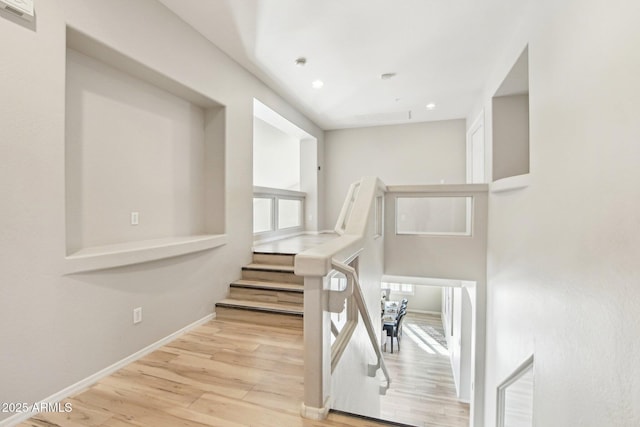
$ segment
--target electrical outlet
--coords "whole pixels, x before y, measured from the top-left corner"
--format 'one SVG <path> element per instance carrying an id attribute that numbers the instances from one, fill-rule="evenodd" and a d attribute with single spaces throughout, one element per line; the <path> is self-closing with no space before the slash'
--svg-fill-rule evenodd
<path id="1" fill-rule="evenodd" d="M 138 225 L 139 223 L 139 212 L 131 212 L 131 225 Z"/>
<path id="2" fill-rule="evenodd" d="M 136 324 L 142 322 L 142 307 L 138 307 L 133 310 L 133 323 Z"/>

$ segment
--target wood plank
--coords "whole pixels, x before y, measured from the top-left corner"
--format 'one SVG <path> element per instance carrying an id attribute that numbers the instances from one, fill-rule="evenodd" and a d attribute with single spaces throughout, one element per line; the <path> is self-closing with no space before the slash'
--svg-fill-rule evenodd
<path id="1" fill-rule="evenodd" d="M 278 254 L 258 253 L 254 252 L 253 257 L 253 263 L 260 264 L 285 265 L 289 266 L 293 266 L 294 264 L 295 255 L 287 254 Z"/>
<path id="2" fill-rule="evenodd" d="M 285 328 L 302 329 L 303 325 L 303 320 L 302 316 L 296 316 L 262 312 L 257 312 L 217 306 L 216 309 L 217 317 L 222 320 L 233 322 L 241 322 L 247 324 L 263 324 Z"/>
<path id="3" fill-rule="evenodd" d="M 290 304 L 301 307 L 304 301 L 304 297 L 302 293 L 298 292 L 280 291 L 268 289 L 234 287 L 233 284 L 230 288 L 229 297 L 231 299 L 237 299 L 246 300 L 275 303 Z"/>
<path id="4" fill-rule="evenodd" d="M 288 283 L 284 282 L 282 283 L 267 281 L 251 280 L 247 280 L 241 279 L 234 281 L 231 285 L 233 286 L 238 285 L 246 287 L 253 287 L 261 289 L 267 289 L 282 290 L 302 293 L 304 290 L 304 286 L 296 283 Z"/>
<path id="5" fill-rule="evenodd" d="M 73 412 L 66 414 L 42 413 L 19 425 L 23 427 L 167 427 L 238 426 L 363 427 L 383 427 L 383 423 L 331 412 L 326 420 L 316 421 L 301 419 L 299 412 L 303 396 L 303 329 L 254 324 L 241 324 L 215 319 L 109 376 L 88 389 L 65 401 L 73 404 Z M 381 400 L 383 414 L 393 421 L 428 427 L 460 427 L 468 425 L 468 405 L 457 403 L 451 379 L 446 377 L 447 356 L 426 354 L 405 335 L 401 351 L 393 354 L 385 353 L 387 364 L 395 377 L 391 388 Z M 409 324 L 411 315 L 404 320 Z"/>
<path id="6" fill-rule="evenodd" d="M 259 301 L 232 299 L 234 298 L 227 298 L 216 303 L 216 308 L 223 307 L 233 307 L 241 309 L 252 309 L 256 311 L 264 311 L 282 314 L 289 314 L 295 316 L 302 316 L 304 311 L 302 306 L 285 303 Z"/>

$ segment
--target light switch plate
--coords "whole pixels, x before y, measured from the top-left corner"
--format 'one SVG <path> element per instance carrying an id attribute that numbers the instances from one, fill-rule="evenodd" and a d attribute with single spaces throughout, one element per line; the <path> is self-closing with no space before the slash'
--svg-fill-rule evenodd
<path id="1" fill-rule="evenodd" d="M 0 7 L 6 11 L 22 18 L 29 21 L 33 21 L 34 17 L 34 0 L 0 0 Z"/>

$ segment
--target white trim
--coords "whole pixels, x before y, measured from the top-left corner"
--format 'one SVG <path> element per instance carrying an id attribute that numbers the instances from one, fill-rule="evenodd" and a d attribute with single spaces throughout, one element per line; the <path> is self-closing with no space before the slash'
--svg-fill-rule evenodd
<path id="1" fill-rule="evenodd" d="M 530 184 L 530 173 L 519 175 L 504 178 L 494 181 L 490 186 L 490 192 L 495 193 L 503 192 L 520 189 L 528 187 Z"/>
<path id="2" fill-rule="evenodd" d="M 321 408 L 306 406 L 303 401 L 301 404 L 301 409 L 300 413 L 303 418 L 314 420 L 323 420 L 327 418 L 330 408 L 328 403 L 330 398 L 328 396 Z"/>
<path id="3" fill-rule="evenodd" d="M 482 184 L 443 184 L 421 185 L 391 185 L 387 186 L 387 193 L 434 193 L 442 195 L 452 193 L 486 193 L 489 187 L 487 184 L 480 183 Z"/>
<path id="4" fill-rule="evenodd" d="M 266 237 L 262 239 L 256 240 L 255 239 L 253 243 L 254 247 L 261 244 L 282 240 L 299 236 L 308 235 L 315 235 L 332 234 L 337 236 L 335 232 L 331 230 L 323 230 L 321 231 L 308 231 L 294 232 L 289 234 L 276 236 Z"/>
<path id="5" fill-rule="evenodd" d="M 533 354 L 523 362 L 500 384 L 496 388 L 497 393 L 496 404 L 496 422 L 498 427 L 504 427 L 505 397 L 506 389 L 530 371 L 534 372 L 534 365 L 535 359 Z"/>
<path id="6" fill-rule="evenodd" d="M 394 275 L 388 274 L 383 274 L 381 281 L 384 282 L 405 283 L 409 283 L 417 285 L 422 285 L 444 287 L 462 287 L 463 285 L 461 280 L 434 278 L 411 276 Z"/>
<path id="7" fill-rule="evenodd" d="M 64 399 L 80 392 L 95 384 L 100 380 L 110 375 L 120 369 L 154 351 L 177 338 L 181 335 L 215 318 L 216 314 L 212 313 L 155 342 L 111 365 L 68 387 L 61 390 L 46 398 L 39 401 L 43 403 L 54 404 Z M 9 427 L 16 426 L 37 414 L 32 412 L 19 413 L 0 421 L 0 427 Z"/>
<path id="8" fill-rule="evenodd" d="M 441 318 L 442 318 L 442 313 L 439 311 L 420 310 L 418 309 L 408 309 L 407 307 L 407 312 L 410 313 L 426 314 L 431 315 L 437 316 Z"/>
<path id="9" fill-rule="evenodd" d="M 484 110 L 481 110 L 471 126 L 467 129 L 466 138 L 466 183 L 472 183 L 473 179 L 473 136 L 481 127 L 483 134 L 483 152 L 486 151 L 485 137 L 484 132 Z M 486 182 L 486 162 L 484 162 L 483 182 Z"/>
<path id="10" fill-rule="evenodd" d="M 228 239 L 226 234 L 209 234 L 189 236 L 175 237 L 138 241 L 116 244 L 84 248 L 65 257 L 65 274 L 69 274 L 125 266 L 163 259 L 206 250 L 225 245 Z"/>
<path id="11" fill-rule="evenodd" d="M 253 189 L 254 197 L 263 196 L 275 195 L 297 199 L 303 199 L 307 197 L 307 193 L 295 190 L 281 189 L 269 187 L 254 186 Z"/>

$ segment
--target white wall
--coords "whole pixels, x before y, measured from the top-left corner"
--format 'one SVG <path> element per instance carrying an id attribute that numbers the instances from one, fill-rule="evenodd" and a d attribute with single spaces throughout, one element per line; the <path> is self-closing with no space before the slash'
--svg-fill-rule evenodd
<path id="1" fill-rule="evenodd" d="M 253 175 L 254 186 L 293 190 L 300 190 L 300 140 L 280 130 L 258 118 L 254 118 Z"/>
<path id="2" fill-rule="evenodd" d="M 363 176 L 379 176 L 386 185 L 456 183 L 465 183 L 465 120 L 451 120 L 446 121 L 328 131 L 325 135 L 325 148 L 324 169 L 326 200 L 324 212 L 325 216 L 325 228 L 333 229 L 345 196 L 350 184 Z"/>
<path id="3" fill-rule="evenodd" d="M 535 355 L 533 417 L 535 426 L 640 426 L 640 285 L 640 213 L 640 119 L 640 54 L 638 49 L 640 2 L 624 0 L 543 0 L 532 2 L 519 34 L 508 35 L 512 44 L 498 64 L 474 113 L 483 108 L 491 124 L 490 98 L 527 43 L 529 47 L 531 185 L 522 190 L 491 194 L 489 210 L 487 340 L 486 426 L 494 426 L 496 386 L 533 353 Z M 487 141 L 491 141 L 490 126 L 486 126 Z"/>
<path id="4" fill-rule="evenodd" d="M 441 287 L 421 285 L 414 285 L 414 294 L 405 294 L 398 292 L 391 291 L 390 294 L 389 300 L 394 301 L 400 301 L 405 297 L 408 301 L 407 308 L 409 312 L 414 311 L 420 312 L 441 313 L 442 309 L 442 296 L 443 288 Z"/>
<path id="5" fill-rule="evenodd" d="M 0 402 L 36 402 L 98 371 L 212 312 L 214 302 L 226 296 L 228 283 L 240 276 L 240 266 L 250 261 L 252 240 L 252 150 L 253 98 L 259 96 L 262 101 L 319 139 L 321 149 L 322 131 L 161 5 L 152 0 L 113 0 L 107 1 L 60 0 L 36 2 L 37 30 L 32 30 L 0 17 L 0 39 L 11 41 L 0 56 L 0 158 L 0 194 L 2 201 L 0 212 L 0 348 Z M 65 250 L 65 27 L 66 23 L 226 106 L 226 231 L 229 236 L 227 245 L 211 250 L 144 264 L 83 274 L 63 275 Z M 143 306 L 144 320 L 140 325 L 132 326 L 132 308 Z M 0 420 L 10 415 L 2 413 Z"/>

